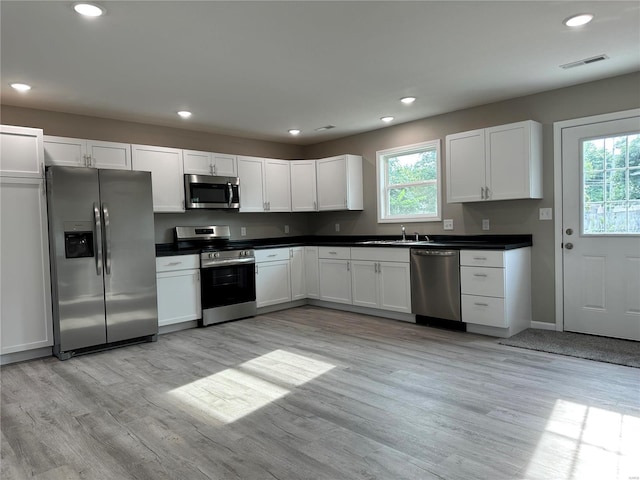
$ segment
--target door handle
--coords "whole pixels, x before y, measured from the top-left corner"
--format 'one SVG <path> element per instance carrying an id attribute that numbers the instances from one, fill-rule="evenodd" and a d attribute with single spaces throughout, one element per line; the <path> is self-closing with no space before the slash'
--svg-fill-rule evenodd
<path id="1" fill-rule="evenodd" d="M 95 257 L 96 261 L 96 275 L 101 277 L 102 273 L 102 261 L 103 257 L 102 248 L 102 225 L 100 213 L 97 202 L 93 204 L 94 213 L 94 220 L 95 230 L 94 243 L 94 247 L 96 251 Z"/>
<path id="2" fill-rule="evenodd" d="M 105 274 L 110 276 L 111 270 L 111 247 L 110 226 L 109 211 L 106 203 L 102 203 L 102 213 L 104 224 L 104 231 L 103 229 L 104 237 L 105 265 Z"/>
<path id="3" fill-rule="evenodd" d="M 568 235 L 572 235 L 573 233 L 573 229 L 571 228 L 567 228 L 566 230 L 566 234 Z"/>
<path id="4" fill-rule="evenodd" d="M 565 248 L 569 250 L 573 249 L 573 244 L 569 242 L 570 243 L 565 243 Z"/>

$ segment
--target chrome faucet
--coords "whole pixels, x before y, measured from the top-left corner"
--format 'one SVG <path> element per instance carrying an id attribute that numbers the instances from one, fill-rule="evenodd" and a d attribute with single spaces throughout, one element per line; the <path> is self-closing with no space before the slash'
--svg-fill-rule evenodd
<path id="1" fill-rule="evenodd" d="M 431 242 L 431 241 L 428 235 L 425 235 L 425 239 L 427 242 Z"/>
<path id="2" fill-rule="evenodd" d="M 402 241 L 406 241 L 406 230 L 404 225 L 401 225 L 402 237 Z"/>
<path id="3" fill-rule="evenodd" d="M 419 234 L 418 232 L 414 232 L 415 236 L 415 241 L 418 242 L 419 240 Z"/>

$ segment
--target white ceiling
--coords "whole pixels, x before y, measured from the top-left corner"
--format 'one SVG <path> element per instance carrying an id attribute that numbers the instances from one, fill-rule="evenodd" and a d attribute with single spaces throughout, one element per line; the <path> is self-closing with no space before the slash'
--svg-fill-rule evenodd
<path id="1" fill-rule="evenodd" d="M 70 1 L 0 1 L 1 31 L 1 103 L 294 143 L 309 144 L 383 127 L 380 116 L 393 115 L 398 123 L 483 104 L 640 70 L 640 2 L 604 1 L 406 1 L 282 1 L 101 1 L 107 15 L 91 20 L 75 15 Z M 582 11 L 596 14 L 593 22 L 573 31 L 561 23 L 566 17 Z M 567 70 L 558 65 L 601 54 L 609 55 L 609 60 Z M 7 86 L 14 81 L 32 84 L 32 91 L 22 95 Z M 404 106 L 397 100 L 408 94 L 419 98 L 413 106 Z M 186 108 L 194 113 L 190 120 L 179 119 L 174 112 Z M 298 138 L 291 137 L 286 130 L 296 127 L 304 131 Z M 317 133 L 315 128 L 330 124 L 337 128 Z"/>

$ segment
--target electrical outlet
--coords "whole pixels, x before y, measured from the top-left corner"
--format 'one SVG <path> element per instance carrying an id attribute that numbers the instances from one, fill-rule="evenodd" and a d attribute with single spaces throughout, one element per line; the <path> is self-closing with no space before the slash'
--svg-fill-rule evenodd
<path id="1" fill-rule="evenodd" d="M 335 225 L 335 231 L 338 232 L 340 231 L 340 225 L 341 224 L 337 223 Z"/>
<path id="2" fill-rule="evenodd" d="M 453 230 L 454 228 L 453 223 L 453 219 L 445 219 L 443 222 L 443 229 L 446 230 Z"/>
<path id="3" fill-rule="evenodd" d="M 553 217 L 552 212 L 552 208 L 540 208 L 539 211 L 539 220 L 552 220 Z"/>
<path id="4" fill-rule="evenodd" d="M 482 230 L 490 230 L 490 220 L 488 219 L 482 219 Z"/>
<path id="5" fill-rule="evenodd" d="M 284 233 L 287 234 L 289 233 L 289 225 L 284 225 Z"/>
<path id="6" fill-rule="evenodd" d="M 240 232 L 241 236 L 246 236 L 246 227 L 241 227 Z"/>

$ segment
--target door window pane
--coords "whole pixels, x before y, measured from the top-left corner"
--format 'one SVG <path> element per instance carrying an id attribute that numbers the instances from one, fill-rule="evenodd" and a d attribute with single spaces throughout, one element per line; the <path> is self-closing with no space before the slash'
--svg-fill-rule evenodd
<path id="1" fill-rule="evenodd" d="M 629 134 L 585 140 L 582 143 L 582 221 L 583 234 L 640 234 L 640 133 Z"/>

